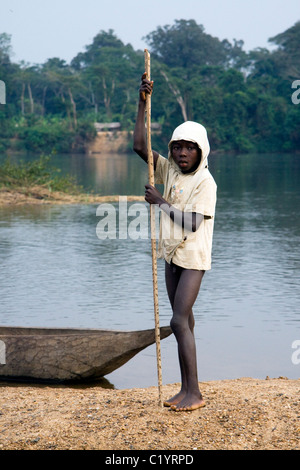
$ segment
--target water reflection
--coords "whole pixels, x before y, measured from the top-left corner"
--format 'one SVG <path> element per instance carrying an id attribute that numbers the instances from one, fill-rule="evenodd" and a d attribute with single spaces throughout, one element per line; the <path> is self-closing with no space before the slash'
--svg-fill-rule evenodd
<path id="1" fill-rule="evenodd" d="M 77 182 L 87 191 L 92 191 L 98 194 L 107 195 L 123 194 L 124 195 L 138 195 L 143 194 L 144 186 L 147 181 L 147 166 L 134 154 L 106 154 L 93 154 L 89 155 L 79 154 L 53 154 L 50 158 L 50 163 L 51 167 L 60 169 L 63 175 L 69 174 L 76 178 Z M 9 158 L 14 162 L 20 160 L 26 162 L 37 158 L 37 155 L 26 154 L 22 155 L 13 155 Z M 6 158 L 3 154 L 0 157 L 0 163 Z"/>
<path id="2" fill-rule="evenodd" d="M 220 379 L 247 375 L 259 377 L 285 375 L 292 378 L 299 377 L 299 366 L 292 364 L 292 342 L 300 337 L 299 309 L 300 297 L 299 289 L 300 271 L 299 238 L 299 158 L 293 155 L 245 156 L 218 155 L 211 158 L 210 168 L 218 184 L 218 198 L 213 251 L 213 269 L 205 275 L 201 292 L 195 308 L 199 371 L 200 380 Z M 0 279 L 1 291 L 0 324 L 5 325 L 65 326 L 134 329 L 153 327 L 151 248 L 148 240 L 99 240 L 96 235 L 97 218 L 96 213 L 97 206 L 46 206 L 0 207 Z M 147 175 L 147 166 L 132 156 L 98 156 L 88 158 L 69 156 L 62 160 L 63 172 L 74 172 L 85 181 L 84 186 L 104 194 L 142 194 Z M 155 350 L 151 347 L 107 378 L 117 386 L 148 386 L 156 383 Z M 162 342 L 163 368 L 163 382 L 174 382 L 179 380 L 175 339 L 171 337 Z M 169 324 L 170 309 L 164 285 L 164 264 L 159 261 L 158 268 L 161 324 Z"/>

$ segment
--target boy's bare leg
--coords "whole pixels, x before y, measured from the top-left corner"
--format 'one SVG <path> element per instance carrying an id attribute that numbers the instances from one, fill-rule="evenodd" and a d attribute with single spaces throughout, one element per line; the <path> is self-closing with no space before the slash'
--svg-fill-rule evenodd
<path id="1" fill-rule="evenodd" d="M 173 264 L 169 265 L 166 261 L 165 266 L 165 277 L 168 294 L 171 305 L 173 310 L 173 308 L 176 291 L 182 270 L 182 268 L 177 266 Z M 164 402 L 164 406 L 169 406 L 176 405 L 185 397 L 187 390 L 187 385 L 186 374 L 184 368 L 184 364 L 180 356 L 180 353 L 178 349 L 178 353 L 181 375 L 181 389 L 178 394 L 169 399 Z M 189 318 L 189 325 L 192 333 L 194 329 L 194 321 L 193 312 L 191 311 Z"/>
<path id="2" fill-rule="evenodd" d="M 171 326 L 177 340 L 180 367 L 181 371 L 182 384 L 180 392 L 165 402 L 165 406 L 170 406 L 177 411 L 188 411 L 196 409 L 205 405 L 200 392 L 198 384 L 195 341 L 193 332 L 194 328 L 194 320 L 192 307 L 197 297 L 203 276 L 204 271 L 188 270 L 171 265 L 166 264 L 166 283 L 170 301 L 173 311 L 173 317 L 171 321 Z"/>
<path id="3" fill-rule="evenodd" d="M 169 265 L 166 261 L 165 266 L 165 278 L 167 290 L 171 306 L 173 310 L 173 308 L 176 291 L 182 269 L 174 265 Z M 164 406 L 168 406 L 167 407 L 178 404 L 184 397 L 186 394 L 187 386 L 186 379 L 186 375 L 184 369 L 184 365 L 182 361 L 180 356 L 180 352 L 178 351 L 179 362 L 180 366 L 181 376 L 181 389 L 179 393 L 164 402 Z"/>
<path id="4" fill-rule="evenodd" d="M 165 272 L 165 277 L 168 294 L 171 305 L 173 310 L 173 308 L 176 291 L 182 270 L 182 268 L 174 265 L 169 265 L 166 261 Z M 184 364 L 180 356 L 180 353 L 178 349 L 178 353 L 181 375 L 181 389 L 178 394 L 177 394 L 164 402 L 164 406 L 169 406 L 176 405 L 185 397 L 187 390 L 187 385 L 186 374 L 184 368 Z M 194 318 L 192 310 L 189 317 L 189 325 L 192 333 L 194 329 Z"/>

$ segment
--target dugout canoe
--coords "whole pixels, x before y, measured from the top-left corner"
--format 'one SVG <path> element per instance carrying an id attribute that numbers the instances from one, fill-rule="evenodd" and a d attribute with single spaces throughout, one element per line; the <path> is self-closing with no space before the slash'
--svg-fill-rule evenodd
<path id="1" fill-rule="evenodd" d="M 93 381 L 101 378 L 119 368 L 141 351 L 155 342 L 155 329 L 136 331 L 126 331 L 95 329 L 49 328 L 10 327 L 0 326 L 0 379 L 4 380 L 59 383 Z M 160 339 L 168 337 L 171 333 L 170 327 L 160 327 Z"/>

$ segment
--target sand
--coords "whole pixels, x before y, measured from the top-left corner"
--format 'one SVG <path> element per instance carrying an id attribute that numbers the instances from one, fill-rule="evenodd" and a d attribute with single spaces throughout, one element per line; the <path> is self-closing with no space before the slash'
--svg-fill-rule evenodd
<path id="1" fill-rule="evenodd" d="M 69 194 L 67 193 L 50 191 L 46 188 L 42 186 L 37 186 L 29 189 L 10 190 L 5 188 L 0 188 L 0 206 L 40 205 L 51 204 L 61 205 L 66 204 L 94 204 L 108 202 L 119 202 L 119 195 L 104 196 L 93 194 L 77 193 L 79 194 Z M 144 201 L 144 196 L 127 195 L 127 201 Z"/>
<path id="2" fill-rule="evenodd" d="M 176 412 L 159 405 L 157 386 L 144 389 L 116 390 L 103 388 L 99 385 L 92 385 L 87 387 L 55 386 L 0 383 L 0 449 L 5 450 L 147 450 L 189 451 L 200 450 L 300 450 L 300 381 L 283 378 L 261 380 L 250 378 L 206 382 L 199 384 L 206 402 L 206 407 L 192 412 Z M 179 384 L 163 385 L 163 399 L 169 398 L 178 391 Z"/>

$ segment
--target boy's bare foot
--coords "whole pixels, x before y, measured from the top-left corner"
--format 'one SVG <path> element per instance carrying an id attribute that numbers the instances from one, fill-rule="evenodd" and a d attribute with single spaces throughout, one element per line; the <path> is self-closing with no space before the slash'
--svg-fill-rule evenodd
<path id="1" fill-rule="evenodd" d="M 196 397 L 192 395 L 186 395 L 181 402 L 179 402 L 176 404 L 171 405 L 171 409 L 177 412 L 182 411 L 192 411 L 206 406 L 205 402 L 202 397 Z"/>
<path id="2" fill-rule="evenodd" d="M 171 407 L 176 405 L 181 402 L 184 398 L 187 392 L 181 391 L 180 392 L 171 398 L 167 400 L 163 403 L 165 407 Z"/>

